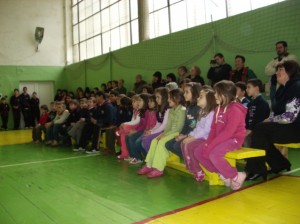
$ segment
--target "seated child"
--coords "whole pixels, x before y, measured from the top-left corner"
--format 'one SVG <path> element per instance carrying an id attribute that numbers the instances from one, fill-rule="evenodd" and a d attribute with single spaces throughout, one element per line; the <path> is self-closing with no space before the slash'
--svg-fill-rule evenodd
<path id="1" fill-rule="evenodd" d="M 130 156 L 132 159 L 130 160 L 130 164 L 137 164 L 142 162 L 143 160 L 143 156 L 141 152 L 143 150 L 142 147 L 142 137 L 144 132 L 149 130 L 153 128 L 155 126 L 156 122 L 156 114 L 157 106 L 155 98 L 155 95 L 144 94 L 140 94 L 141 99 L 139 102 L 139 106 L 141 119 L 140 123 L 136 126 L 135 130 L 136 132 L 131 134 L 131 135 L 126 136 L 126 141 L 127 147 L 129 151 Z"/>
<path id="2" fill-rule="evenodd" d="M 178 135 L 184 124 L 185 114 L 184 99 L 183 93 L 181 89 L 174 89 L 169 92 L 168 102 L 171 109 L 170 110 L 166 127 L 164 131 L 157 137 L 153 140 L 152 140 L 150 148 L 145 161 L 147 163 L 137 173 L 141 175 L 147 174 L 147 178 L 154 178 L 162 176 L 167 160 L 169 156 L 169 151 L 165 147 L 166 142 Z"/>
<path id="3" fill-rule="evenodd" d="M 224 182 L 226 186 L 231 187 L 232 190 L 238 190 L 242 185 L 246 177 L 246 172 L 238 172 L 236 168 L 231 166 L 229 162 L 225 158 L 225 154 L 230 151 L 232 151 L 241 147 L 245 137 L 246 132 L 245 125 L 245 118 L 247 109 L 241 104 L 236 102 L 236 85 L 231 81 L 224 80 L 215 84 L 214 86 L 216 102 L 218 106 L 215 110 L 214 118 L 211 126 L 211 130 L 206 141 L 199 145 L 194 150 L 194 154 L 199 163 L 210 172 L 214 172 L 219 173 L 220 177 Z"/>
<path id="4" fill-rule="evenodd" d="M 251 141 L 251 134 L 253 129 L 255 125 L 261 122 L 262 122 L 269 117 L 270 113 L 270 109 L 269 105 L 264 99 L 261 94 L 263 87 L 261 80 L 257 79 L 249 79 L 247 83 L 247 93 L 249 97 L 251 97 L 252 101 L 248 104 L 247 109 L 248 107 L 246 118 L 246 137 L 243 145 L 246 147 L 250 147 Z"/>
<path id="5" fill-rule="evenodd" d="M 35 144 L 36 143 L 41 143 L 42 141 L 42 130 L 45 134 L 46 133 L 46 129 L 45 124 L 47 123 L 48 119 L 48 109 L 47 105 L 42 105 L 40 108 L 40 118 L 38 122 L 32 130 L 32 138 Z"/>
<path id="6" fill-rule="evenodd" d="M 202 181 L 205 175 L 200 166 L 194 154 L 194 150 L 197 146 L 202 144 L 207 138 L 210 132 L 212 122 L 215 108 L 216 107 L 216 103 L 214 95 L 215 94 L 213 90 L 210 86 L 203 86 L 199 96 L 197 104 L 201 109 L 199 113 L 196 127 L 193 131 L 189 133 L 187 138 L 184 139 L 181 145 L 182 152 L 186 166 L 189 171 L 194 174 L 195 181 Z"/>
<path id="7" fill-rule="evenodd" d="M 182 158 L 181 143 L 196 126 L 198 114 L 200 109 L 198 105 L 197 104 L 197 99 L 198 99 L 201 88 L 201 84 L 199 83 L 191 82 L 184 85 L 184 96 L 186 104 L 186 109 L 185 120 L 183 128 L 179 134 L 173 139 L 172 139 L 166 143 L 166 148 L 177 155 Z"/>
<path id="8" fill-rule="evenodd" d="M 245 95 L 246 95 L 246 84 L 243 82 L 239 82 L 235 83 L 237 91 L 237 93 L 236 98 L 239 99 L 242 104 L 246 107 L 247 107 L 247 106 L 250 101 L 247 99 Z"/>

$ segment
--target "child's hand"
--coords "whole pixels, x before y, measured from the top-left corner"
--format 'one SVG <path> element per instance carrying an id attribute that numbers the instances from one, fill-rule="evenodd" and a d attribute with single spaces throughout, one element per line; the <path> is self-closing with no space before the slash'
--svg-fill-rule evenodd
<path id="1" fill-rule="evenodd" d="M 177 141 L 177 142 L 187 137 L 185 136 L 187 135 L 183 135 L 181 134 L 175 137 L 175 141 Z"/>
<path id="2" fill-rule="evenodd" d="M 150 135 L 152 133 L 148 130 L 146 130 L 146 132 L 145 130 L 143 135 L 146 136 Z"/>
<path id="3" fill-rule="evenodd" d="M 129 131 L 128 136 L 132 135 L 133 134 L 137 132 L 135 131 Z"/>
<path id="4" fill-rule="evenodd" d="M 252 132 L 252 130 L 248 130 L 247 128 L 246 132 L 246 136 L 250 135 Z"/>
<path id="5" fill-rule="evenodd" d="M 164 134 L 160 134 L 160 135 L 155 138 L 158 140 L 158 141 L 164 137 Z"/>
<path id="6" fill-rule="evenodd" d="M 195 140 L 195 138 L 191 136 L 189 136 L 185 138 L 182 143 L 185 144 L 189 143 L 190 142 Z"/>
<path id="7" fill-rule="evenodd" d="M 97 120 L 93 118 L 91 118 L 91 123 L 96 124 L 97 122 Z"/>

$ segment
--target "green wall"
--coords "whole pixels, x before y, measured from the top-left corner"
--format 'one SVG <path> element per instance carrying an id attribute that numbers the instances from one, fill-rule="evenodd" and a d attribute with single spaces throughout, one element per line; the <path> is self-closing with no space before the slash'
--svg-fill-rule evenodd
<path id="1" fill-rule="evenodd" d="M 246 57 L 246 65 L 252 68 L 259 77 L 266 82 L 266 78 L 264 75 L 264 67 L 270 60 L 276 56 L 275 49 L 275 43 L 280 40 L 286 40 L 289 45 L 289 51 L 299 57 L 300 53 L 300 30 L 299 26 L 300 18 L 300 1 L 294 0 L 284 2 L 235 16 L 222 20 L 192 28 L 165 36 L 143 42 L 139 44 L 128 47 L 88 60 L 68 66 L 66 66 L 64 76 L 68 81 L 66 84 L 68 88 L 74 90 L 79 86 L 99 87 L 102 82 L 121 78 L 125 79 L 125 86 L 131 90 L 135 75 L 139 73 L 142 74 L 145 80 L 150 82 L 154 72 L 158 70 L 165 75 L 170 72 L 176 73 L 178 66 L 183 65 L 190 67 L 193 65 L 199 65 L 202 71 L 202 75 L 206 80 L 206 75 L 209 68 L 209 62 L 211 58 L 215 53 L 220 52 L 224 54 L 226 60 L 229 64 L 234 65 L 234 56 L 240 53 Z"/>

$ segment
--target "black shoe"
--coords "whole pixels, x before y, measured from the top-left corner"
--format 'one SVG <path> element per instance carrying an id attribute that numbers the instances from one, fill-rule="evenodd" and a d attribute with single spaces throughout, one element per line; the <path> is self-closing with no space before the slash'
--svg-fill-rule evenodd
<path id="1" fill-rule="evenodd" d="M 267 180 L 267 175 L 265 174 L 266 175 L 258 174 L 253 174 L 251 173 L 247 175 L 246 181 L 254 181 L 261 177 L 262 177 L 264 181 Z"/>

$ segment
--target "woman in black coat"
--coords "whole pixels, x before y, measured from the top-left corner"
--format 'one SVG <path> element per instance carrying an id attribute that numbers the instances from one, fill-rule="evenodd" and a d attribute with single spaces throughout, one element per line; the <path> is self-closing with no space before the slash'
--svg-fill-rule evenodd
<path id="1" fill-rule="evenodd" d="M 294 61 L 286 61 L 278 65 L 276 71 L 277 81 L 280 86 L 277 90 L 275 96 L 275 101 L 272 107 L 272 111 L 271 116 L 262 123 L 256 125 L 253 131 L 251 147 L 254 148 L 266 150 L 266 156 L 248 159 L 245 169 L 249 174 L 247 179 L 254 180 L 261 176 L 266 180 L 268 171 L 267 173 L 266 161 L 270 167 L 272 172 L 278 173 L 284 170 L 290 171 L 291 163 L 280 152 L 274 145 L 274 143 L 284 144 L 289 143 L 296 143 L 300 142 L 300 84 L 300 68 L 298 63 Z"/>

